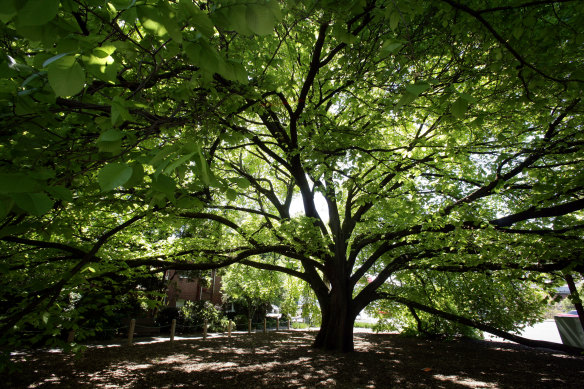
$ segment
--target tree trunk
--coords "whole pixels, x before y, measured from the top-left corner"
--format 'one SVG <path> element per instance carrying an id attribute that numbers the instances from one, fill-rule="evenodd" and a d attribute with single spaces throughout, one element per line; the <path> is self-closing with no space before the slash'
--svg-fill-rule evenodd
<path id="1" fill-rule="evenodd" d="M 320 329 L 313 344 L 313 347 L 327 350 L 345 352 L 350 352 L 354 351 L 353 334 L 353 329 L 356 316 L 353 312 L 351 297 L 343 294 L 335 294 L 331 293 L 328 304 L 321 302 L 322 321 Z"/>
<path id="2" fill-rule="evenodd" d="M 568 285 L 572 299 L 572 301 L 576 309 L 582 329 L 584 330 L 584 308 L 573 278 L 571 274 L 566 274 L 565 279 Z"/>

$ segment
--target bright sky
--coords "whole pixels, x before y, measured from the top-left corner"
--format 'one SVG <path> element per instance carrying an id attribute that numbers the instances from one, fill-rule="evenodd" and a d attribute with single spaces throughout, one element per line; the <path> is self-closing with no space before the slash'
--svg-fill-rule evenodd
<path id="1" fill-rule="evenodd" d="M 325 223 L 328 223 L 329 218 L 328 215 L 328 207 L 324 198 L 322 194 L 317 192 L 315 195 L 315 203 L 317 211 Z M 291 216 L 298 216 L 304 214 L 304 208 L 302 199 L 299 194 L 294 196 L 291 204 L 290 211 Z"/>

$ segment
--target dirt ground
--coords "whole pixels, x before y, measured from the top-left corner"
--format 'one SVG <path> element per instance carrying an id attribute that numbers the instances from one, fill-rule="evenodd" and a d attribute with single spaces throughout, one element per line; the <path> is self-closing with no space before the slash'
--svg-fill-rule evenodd
<path id="1" fill-rule="evenodd" d="M 325 352 L 309 347 L 316 333 L 308 331 L 287 331 L 277 333 L 239 334 L 231 339 L 223 337 L 148 344 L 91 346 L 81 355 L 76 356 L 56 350 L 30 353 L 17 353 L 13 358 L 19 371 L 1 379 L 0 387 L 7 388 L 222 388 L 312 388 L 330 387 L 349 388 L 584 388 L 584 358 L 572 357 L 547 350 L 536 350 L 509 343 L 467 340 L 439 341 L 403 337 L 395 334 L 355 333 L 356 353 L 346 354 Z"/>

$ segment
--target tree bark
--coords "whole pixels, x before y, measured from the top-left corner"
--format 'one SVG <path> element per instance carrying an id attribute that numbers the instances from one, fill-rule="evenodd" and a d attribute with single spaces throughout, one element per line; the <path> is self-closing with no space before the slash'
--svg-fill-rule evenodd
<path id="1" fill-rule="evenodd" d="M 354 351 L 353 334 L 353 329 L 356 316 L 353 311 L 351 301 L 351 297 L 344 294 L 331 292 L 329 296 L 329 301 L 324 304 L 321 300 L 322 323 L 312 347 L 331 351 L 348 352 Z"/>
<path id="2" fill-rule="evenodd" d="M 571 274 L 566 274 L 564 278 L 567 282 L 574 305 L 578 314 L 579 320 L 583 330 L 584 330 L 584 308 L 577 289 L 573 278 Z"/>

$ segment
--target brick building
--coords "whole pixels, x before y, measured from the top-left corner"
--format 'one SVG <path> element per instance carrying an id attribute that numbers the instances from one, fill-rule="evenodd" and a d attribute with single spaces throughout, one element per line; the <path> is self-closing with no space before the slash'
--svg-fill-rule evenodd
<path id="1" fill-rule="evenodd" d="M 190 276 L 188 272 L 183 272 L 174 270 L 170 270 L 166 272 L 165 278 L 168 282 L 166 301 L 168 307 L 180 307 L 184 305 L 186 301 L 210 301 L 215 305 L 222 305 L 222 296 L 220 291 L 221 287 L 221 277 L 217 275 L 215 270 L 209 271 L 210 281 L 203 279 Z"/>

